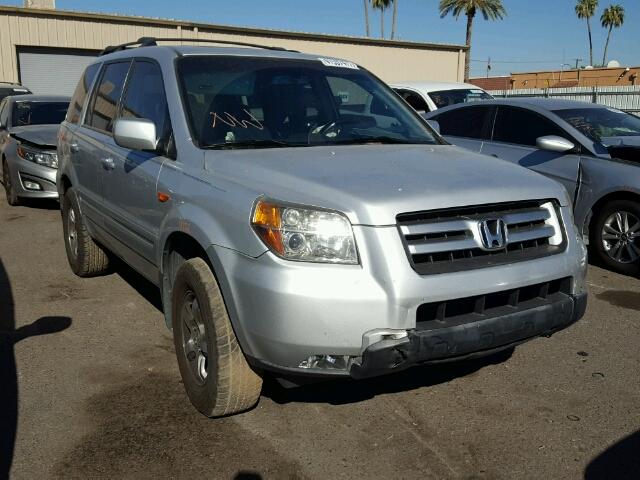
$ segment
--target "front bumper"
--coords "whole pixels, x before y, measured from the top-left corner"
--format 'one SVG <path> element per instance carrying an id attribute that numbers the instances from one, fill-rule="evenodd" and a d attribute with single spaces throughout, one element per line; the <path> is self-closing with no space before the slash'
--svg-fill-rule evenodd
<path id="1" fill-rule="evenodd" d="M 253 259 L 234 250 L 213 245 L 207 251 L 214 267 L 236 335 L 246 356 L 255 366 L 293 376 L 350 376 L 350 369 L 304 368 L 303 363 L 312 356 L 326 355 L 348 357 L 350 366 L 360 362 L 363 377 L 376 370 L 368 364 L 379 356 L 364 352 L 375 343 L 366 338 L 371 331 L 390 331 L 409 336 L 409 344 L 399 349 L 411 353 L 406 365 L 465 355 L 471 350 L 480 352 L 512 344 L 570 324 L 582 315 L 578 300 L 584 292 L 586 261 L 584 245 L 572 229 L 572 216 L 567 207 L 562 209 L 564 224 L 568 226 L 566 251 L 556 255 L 487 268 L 433 275 L 419 275 L 411 267 L 396 227 L 353 226 L 361 260 L 361 265 L 331 265 L 285 261 L 268 252 Z M 564 293 L 570 298 L 561 315 L 555 311 L 541 310 L 535 320 L 524 319 L 523 333 L 506 334 L 508 322 L 520 321 L 520 316 L 455 329 L 445 337 L 450 341 L 444 355 L 434 357 L 428 349 L 429 341 L 417 338 L 436 338 L 436 334 L 418 333 L 418 309 L 424 304 L 484 295 L 556 280 L 571 277 L 571 288 Z M 494 331 L 495 341 L 484 338 L 472 345 L 472 328 L 478 329 L 478 336 L 487 331 Z M 465 337 L 470 345 L 456 345 Z M 382 351 L 389 343 L 378 346 Z M 545 319 L 550 314 L 555 320 Z"/>
<path id="2" fill-rule="evenodd" d="M 556 302 L 514 313 L 449 327 L 425 330 L 410 330 L 405 338 L 382 340 L 365 349 L 360 361 L 352 364 L 348 374 L 355 378 L 363 378 L 380 375 L 401 370 L 417 364 L 433 363 L 479 357 L 512 347 L 539 336 L 547 336 L 567 327 L 581 318 L 585 313 L 587 302 L 587 293 L 576 295 L 565 295 Z"/>
<path id="3" fill-rule="evenodd" d="M 58 192 L 56 186 L 56 176 L 57 170 L 55 169 L 33 163 L 19 158 L 14 157 L 8 159 L 10 170 L 12 177 L 12 184 L 18 196 L 22 198 L 30 198 L 53 199 L 58 198 Z M 30 189 L 25 186 L 25 182 L 35 183 L 39 185 L 40 189 Z"/>

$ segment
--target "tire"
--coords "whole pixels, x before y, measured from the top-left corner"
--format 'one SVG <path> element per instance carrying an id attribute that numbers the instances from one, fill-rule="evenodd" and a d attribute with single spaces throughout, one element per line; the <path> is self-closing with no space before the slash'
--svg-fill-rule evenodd
<path id="1" fill-rule="evenodd" d="M 109 270 L 109 258 L 106 251 L 93 240 L 87 230 L 79 208 L 77 197 L 73 188 L 68 188 L 61 200 L 61 206 L 65 247 L 69 264 L 73 272 L 80 277 L 90 277 L 102 275 Z"/>
<path id="2" fill-rule="evenodd" d="M 640 273 L 640 205 L 634 201 L 624 200 L 617 200 L 607 203 L 595 213 L 594 220 L 590 229 L 590 242 L 592 254 L 600 264 L 611 270 L 622 274 L 636 276 Z M 619 217 L 622 225 L 620 229 Z"/>
<path id="3" fill-rule="evenodd" d="M 2 182 L 4 186 L 7 203 L 11 206 L 17 206 L 21 204 L 20 199 L 17 195 L 11 181 L 11 176 L 8 165 L 6 159 L 3 159 L 3 175 Z"/>
<path id="4" fill-rule="evenodd" d="M 188 397 L 197 410 L 209 417 L 219 417 L 237 413 L 250 409 L 258 402 L 262 385 L 262 379 L 248 364 L 233 331 L 222 296 L 215 278 L 207 263 L 202 258 L 193 258 L 184 262 L 177 271 L 173 283 L 171 307 L 174 344 L 180 371 Z"/>

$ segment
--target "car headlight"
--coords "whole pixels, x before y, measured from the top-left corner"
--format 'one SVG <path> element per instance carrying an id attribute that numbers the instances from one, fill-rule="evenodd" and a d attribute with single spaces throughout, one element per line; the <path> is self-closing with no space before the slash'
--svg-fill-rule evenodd
<path id="1" fill-rule="evenodd" d="M 58 160 L 57 153 L 51 152 L 47 152 L 24 146 L 25 145 L 21 145 L 17 147 L 17 153 L 19 157 L 25 160 L 30 161 L 39 165 L 43 165 L 51 168 L 58 169 Z"/>
<path id="2" fill-rule="evenodd" d="M 264 243 L 277 255 L 288 260 L 354 265 L 359 263 L 356 246 L 351 224 L 344 214 L 338 212 L 325 210 L 304 206 L 280 203 L 263 199 L 259 199 L 256 203 L 253 211 L 251 223 L 253 228 Z"/>

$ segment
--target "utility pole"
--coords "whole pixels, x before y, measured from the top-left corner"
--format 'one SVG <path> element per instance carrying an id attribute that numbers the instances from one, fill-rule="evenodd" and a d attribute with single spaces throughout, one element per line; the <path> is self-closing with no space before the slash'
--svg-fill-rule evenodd
<path id="1" fill-rule="evenodd" d="M 581 58 L 575 58 L 575 69 L 577 70 L 579 66 L 579 62 L 583 61 L 583 59 Z"/>
<path id="2" fill-rule="evenodd" d="M 491 59 L 489 56 L 488 58 L 486 70 L 486 76 L 488 79 L 491 68 Z"/>

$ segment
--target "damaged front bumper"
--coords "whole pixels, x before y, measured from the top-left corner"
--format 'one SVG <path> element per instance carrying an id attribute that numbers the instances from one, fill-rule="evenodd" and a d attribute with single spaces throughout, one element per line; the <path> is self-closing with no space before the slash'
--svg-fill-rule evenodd
<path id="1" fill-rule="evenodd" d="M 360 358 L 352 362 L 349 371 L 350 376 L 357 379 L 376 376 L 398 371 L 419 364 L 437 363 L 485 356 L 514 346 L 539 336 L 548 336 L 571 325 L 584 315 L 587 303 L 587 293 L 573 295 L 565 295 L 555 302 L 524 310 L 489 318 L 483 318 L 450 326 L 444 325 L 439 328 L 418 329 L 406 331 L 406 336 L 401 337 L 389 335 L 367 346 Z"/>

